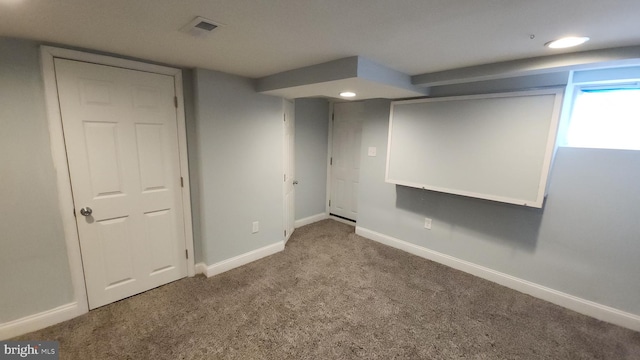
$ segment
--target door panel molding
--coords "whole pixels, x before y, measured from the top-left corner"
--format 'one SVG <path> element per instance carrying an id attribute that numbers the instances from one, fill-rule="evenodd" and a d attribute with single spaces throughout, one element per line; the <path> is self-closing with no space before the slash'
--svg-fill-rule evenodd
<path id="1" fill-rule="evenodd" d="M 184 181 L 181 190 L 181 196 L 183 207 L 185 246 L 189 255 L 187 263 L 187 276 L 195 276 L 195 269 L 193 249 L 193 238 L 188 166 L 182 78 L 182 71 L 178 69 L 107 56 L 48 46 L 41 46 L 40 50 L 43 80 L 51 150 L 56 177 L 60 214 L 61 212 L 73 289 L 73 299 L 78 305 L 75 311 L 67 313 L 68 318 L 59 318 L 61 322 L 88 312 L 88 302 L 80 249 L 79 237 L 76 225 L 71 184 L 69 173 L 56 80 L 54 59 L 59 58 L 172 76 L 174 80 L 174 85 L 177 102 L 176 116 L 178 127 L 178 145 L 180 168 L 180 174 Z"/>

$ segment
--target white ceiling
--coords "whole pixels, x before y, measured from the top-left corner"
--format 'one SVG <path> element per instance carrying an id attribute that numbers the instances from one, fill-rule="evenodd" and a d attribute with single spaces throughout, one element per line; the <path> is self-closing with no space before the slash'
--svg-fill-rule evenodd
<path id="1" fill-rule="evenodd" d="M 559 53 L 543 46 L 547 41 L 567 35 L 589 36 L 592 40 L 577 51 L 624 46 L 640 45 L 639 0 L 347 0 L 65 0 L 0 0 L 0 35 L 75 46 L 145 59 L 177 66 L 213 69 L 254 78 L 350 56 L 359 55 L 410 75 L 421 74 L 468 66 Z M 201 16 L 226 25 L 204 38 L 193 37 L 178 30 L 197 16 Z"/>

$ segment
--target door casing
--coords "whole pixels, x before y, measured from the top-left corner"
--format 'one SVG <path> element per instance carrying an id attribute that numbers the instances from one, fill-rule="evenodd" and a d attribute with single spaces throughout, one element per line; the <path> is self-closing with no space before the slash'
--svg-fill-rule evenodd
<path id="1" fill-rule="evenodd" d="M 295 229 L 295 106 L 292 100 L 283 99 L 284 128 L 283 131 L 284 135 L 283 146 L 284 149 L 283 154 L 284 180 L 283 192 L 284 204 L 284 219 L 283 223 L 284 233 L 284 242 L 286 243 Z M 289 134 L 290 138 L 286 136 L 290 130 Z"/>
<path id="2" fill-rule="evenodd" d="M 56 178 L 60 211 L 62 219 L 73 289 L 73 302 L 66 305 L 70 308 L 58 321 L 64 321 L 88 312 L 88 303 L 78 235 L 67 159 L 55 74 L 54 58 L 60 58 L 168 75 L 174 78 L 175 93 L 177 98 L 177 108 L 176 112 L 178 127 L 178 140 L 180 167 L 180 174 L 183 179 L 183 185 L 181 193 L 185 231 L 185 246 L 188 252 L 187 271 L 187 276 L 195 276 L 195 269 L 191 207 L 190 196 L 184 104 L 182 80 L 182 71 L 178 69 L 118 58 L 47 46 L 41 46 L 41 62 L 51 149 Z"/>

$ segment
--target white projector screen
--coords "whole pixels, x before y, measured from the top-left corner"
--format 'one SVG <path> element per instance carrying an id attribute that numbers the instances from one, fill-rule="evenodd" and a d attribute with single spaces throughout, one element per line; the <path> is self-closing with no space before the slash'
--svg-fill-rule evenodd
<path id="1" fill-rule="evenodd" d="M 385 181 L 394 184 L 539 208 L 543 205 L 549 169 L 554 149 L 562 97 L 562 89 L 548 89 L 521 92 L 412 100 L 392 102 L 390 115 L 386 173 Z"/>

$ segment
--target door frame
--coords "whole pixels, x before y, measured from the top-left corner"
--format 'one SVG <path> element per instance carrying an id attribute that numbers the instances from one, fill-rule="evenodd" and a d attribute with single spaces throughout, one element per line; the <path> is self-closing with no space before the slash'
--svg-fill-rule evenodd
<path id="1" fill-rule="evenodd" d="M 331 182 L 332 176 L 332 168 L 333 146 L 333 131 L 334 109 L 334 101 L 329 101 L 328 128 L 327 151 L 327 157 L 326 161 L 327 171 L 326 185 L 325 210 L 326 216 L 337 220 L 334 216 L 330 215 L 331 208 L 330 207 L 331 196 L 332 186 Z"/>
<path id="2" fill-rule="evenodd" d="M 361 102 L 364 100 L 357 100 L 355 101 L 329 101 L 329 109 L 327 151 L 327 157 L 326 164 L 327 168 L 325 212 L 327 217 L 336 221 L 353 226 L 357 225 L 357 220 L 353 222 L 331 214 L 331 208 L 330 204 L 332 193 L 332 172 L 333 142 L 333 138 L 335 103 L 356 102 Z"/>
<path id="3" fill-rule="evenodd" d="M 174 78 L 174 87 L 178 105 L 176 111 L 178 130 L 178 146 L 180 166 L 180 175 L 184 180 L 181 193 L 185 231 L 185 246 L 189 256 L 187 260 L 187 276 L 195 276 L 195 269 L 193 235 L 187 151 L 186 125 L 185 120 L 182 75 L 182 70 L 178 69 L 108 56 L 49 46 L 41 46 L 40 51 L 46 109 L 53 163 L 56 174 L 56 184 L 58 193 L 59 209 L 62 220 L 73 289 L 73 300 L 77 308 L 69 315 L 78 316 L 89 311 L 79 238 L 74 210 L 73 197 L 60 108 L 54 62 L 54 58 L 60 58 L 147 72 L 171 76 Z"/>
<path id="4" fill-rule="evenodd" d="M 290 181 L 295 182 L 295 102 L 292 100 L 284 98 L 282 101 L 282 112 L 284 117 L 283 126 L 283 172 L 286 177 L 287 163 L 288 161 L 291 165 L 291 178 L 286 178 L 283 185 L 283 203 L 284 209 L 283 213 L 284 243 L 286 244 L 294 231 L 295 231 L 295 184 L 292 184 L 293 190 L 294 202 L 292 208 L 289 209 L 293 214 L 287 214 L 287 183 Z M 288 139 L 286 136 L 286 128 L 288 125 L 287 120 L 293 123 L 293 142 L 293 147 L 288 148 Z M 289 219 L 287 215 L 293 216 L 293 225 L 291 229 L 288 228 Z M 288 108 L 291 109 L 291 113 L 288 113 Z M 287 119 L 287 114 L 290 117 Z"/>

